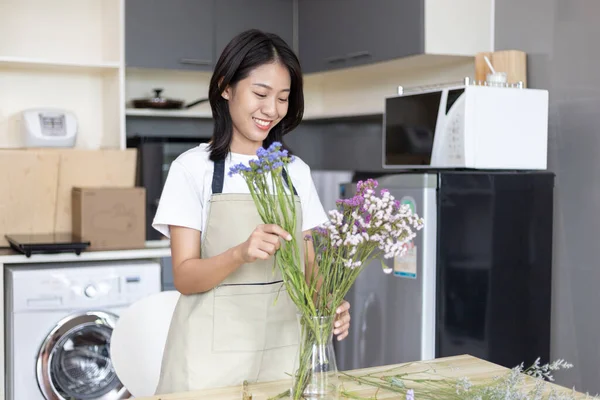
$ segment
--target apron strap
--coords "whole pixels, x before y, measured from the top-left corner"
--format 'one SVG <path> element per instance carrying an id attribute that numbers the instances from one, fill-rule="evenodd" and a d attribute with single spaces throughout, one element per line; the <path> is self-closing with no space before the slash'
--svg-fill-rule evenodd
<path id="1" fill-rule="evenodd" d="M 224 183 L 225 169 L 225 160 L 218 160 L 214 162 L 214 169 L 212 181 L 212 194 L 218 194 L 222 193 Z M 285 168 L 282 171 L 282 176 L 287 187 L 287 181 L 288 177 Z M 294 195 L 298 195 L 298 194 L 292 182 L 292 188 Z"/>

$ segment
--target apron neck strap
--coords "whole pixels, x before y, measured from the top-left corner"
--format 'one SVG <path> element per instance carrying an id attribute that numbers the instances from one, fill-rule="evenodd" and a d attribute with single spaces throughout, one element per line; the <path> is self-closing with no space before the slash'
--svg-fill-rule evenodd
<path id="1" fill-rule="evenodd" d="M 214 162 L 214 170 L 212 180 L 212 194 L 218 194 L 222 193 L 224 181 L 225 173 L 225 160 L 218 160 Z M 287 187 L 288 180 L 287 182 L 288 177 L 285 168 L 282 171 L 282 176 Z M 294 195 L 298 195 L 298 194 L 292 182 L 292 188 Z"/>
<path id="2" fill-rule="evenodd" d="M 225 167 L 225 160 L 218 160 L 214 162 L 214 170 L 212 180 L 212 190 L 213 194 L 218 194 L 222 193 L 224 181 Z"/>

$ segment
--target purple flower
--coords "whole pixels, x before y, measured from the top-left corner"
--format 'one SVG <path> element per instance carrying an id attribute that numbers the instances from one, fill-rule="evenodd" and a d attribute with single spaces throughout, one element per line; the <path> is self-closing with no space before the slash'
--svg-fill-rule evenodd
<path id="1" fill-rule="evenodd" d="M 357 192 L 362 195 L 363 194 L 369 189 L 375 190 L 374 189 L 378 187 L 378 183 L 376 180 L 372 179 L 368 179 L 366 182 L 360 181 L 357 184 Z"/>
<path id="2" fill-rule="evenodd" d="M 319 226 L 313 229 L 313 230 L 316 235 L 326 237 L 329 235 L 328 231 L 325 227 L 321 226 Z"/>
<path id="3" fill-rule="evenodd" d="M 281 161 L 277 161 L 273 163 L 272 168 L 275 169 L 280 168 L 284 166 L 284 163 Z"/>
<path id="4" fill-rule="evenodd" d="M 251 168 L 248 167 L 241 163 L 231 167 L 229 172 L 228 175 L 231 176 L 236 175 L 234 174 L 239 174 L 243 172 L 251 172 Z"/>
<path id="5" fill-rule="evenodd" d="M 347 199 L 338 199 L 335 204 L 346 206 L 352 208 L 356 207 L 360 207 L 364 202 L 364 197 L 361 195 L 356 195 L 351 198 Z"/>
<path id="6" fill-rule="evenodd" d="M 250 167 L 254 170 L 260 168 L 261 165 L 258 160 L 250 160 L 249 163 Z"/>

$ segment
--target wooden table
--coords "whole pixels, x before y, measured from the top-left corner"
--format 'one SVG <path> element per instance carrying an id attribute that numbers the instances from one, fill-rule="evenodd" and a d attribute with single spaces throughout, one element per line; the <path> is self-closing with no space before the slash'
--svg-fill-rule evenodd
<path id="1" fill-rule="evenodd" d="M 349 371 L 349 375 L 358 375 L 362 376 L 369 373 L 383 373 L 391 369 L 402 368 L 402 372 L 419 372 L 428 367 L 432 367 L 439 374 L 449 378 L 456 378 L 467 377 L 472 381 L 479 379 L 488 379 L 508 373 L 508 369 L 475 357 L 466 355 L 441 358 L 434 360 Z M 140 398 L 136 400 L 198 400 L 203 399 L 226 400 L 242 400 L 243 391 L 241 386 L 181 393 Z M 252 396 L 252 400 L 265 400 L 289 389 L 292 380 L 283 380 L 273 382 L 252 384 L 248 385 L 248 391 Z M 367 399 L 377 393 L 377 399 L 399 399 L 404 400 L 406 396 L 381 390 L 364 385 L 360 385 L 346 378 L 342 378 L 343 386 L 346 391 Z M 568 393 L 572 390 L 547 382 L 548 389 L 554 388 Z M 529 378 L 526 387 L 533 386 L 533 379 Z M 579 394 L 581 398 L 585 398 L 584 394 Z"/>

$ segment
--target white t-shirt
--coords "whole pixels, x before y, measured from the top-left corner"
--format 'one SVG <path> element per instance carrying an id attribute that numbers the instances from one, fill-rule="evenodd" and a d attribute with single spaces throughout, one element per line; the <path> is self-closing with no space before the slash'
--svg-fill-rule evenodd
<path id="1" fill-rule="evenodd" d="M 207 221 L 209 201 L 212 193 L 212 180 L 214 164 L 209 158 L 208 144 L 204 143 L 181 154 L 171 164 L 154 219 L 152 226 L 164 235 L 170 238 L 169 225 L 188 227 L 203 232 Z M 309 230 L 327 221 L 327 216 L 321 203 L 312 178 L 309 166 L 297 156 L 294 161 L 288 165 L 289 175 L 300 198 L 303 217 L 302 231 Z M 225 175 L 222 193 L 250 193 L 243 176 L 237 174 L 229 177 L 229 168 L 240 163 L 247 165 L 251 159 L 256 159 L 256 156 L 232 153 L 225 159 Z"/>

